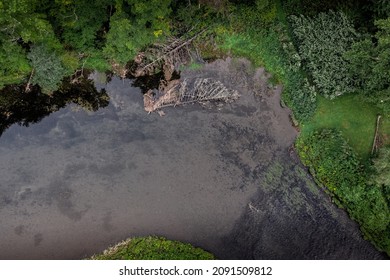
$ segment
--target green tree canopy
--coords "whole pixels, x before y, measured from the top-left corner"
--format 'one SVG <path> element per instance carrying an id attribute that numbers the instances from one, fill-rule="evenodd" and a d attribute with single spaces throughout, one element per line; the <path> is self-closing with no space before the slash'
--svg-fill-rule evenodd
<path id="1" fill-rule="evenodd" d="M 169 34 L 169 22 L 168 17 L 171 12 L 170 6 L 171 0 L 165 0 L 161 1 L 157 0 L 147 1 L 126 0 L 123 4 L 117 5 L 115 14 L 111 17 L 110 24 L 110 29 L 107 35 L 107 40 L 103 51 L 106 57 L 114 60 L 119 63 L 124 64 L 133 58 L 137 52 L 147 45 L 153 42 L 158 37 Z"/>
<path id="2" fill-rule="evenodd" d="M 44 41 L 49 45 L 60 47 L 59 41 L 56 39 L 51 25 L 47 19 L 45 14 L 37 13 L 35 9 L 39 1 L 37 0 L 9 0 L 5 1 L 0 1 L 0 77 L 0 88 L 7 84 L 18 83 L 22 82 L 31 71 L 26 54 L 26 45 L 32 43 L 39 43 Z"/>
<path id="3" fill-rule="evenodd" d="M 350 71 L 356 85 L 368 92 L 373 93 L 389 88 L 390 82 L 390 18 L 382 20 L 377 20 L 375 23 L 379 31 L 371 38 L 369 37 L 357 42 L 353 44 L 351 50 L 346 53 L 345 57 L 350 63 Z"/>
<path id="4" fill-rule="evenodd" d="M 293 34 L 297 44 L 299 53 L 308 72 L 312 76 L 313 82 L 319 93 L 328 98 L 333 98 L 353 90 L 352 82 L 348 73 L 348 64 L 343 55 L 349 49 L 357 37 L 357 33 L 352 24 L 344 13 L 331 11 L 327 13 L 321 13 L 314 17 L 296 16 L 291 16 L 290 19 L 293 29 Z"/>
<path id="5" fill-rule="evenodd" d="M 32 46 L 31 50 L 27 55 L 34 70 L 32 78 L 32 83 L 37 84 L 41 87 L 43 92 L 50 93 L 57 90 L 64 76 L 68 74 L 65 67 L 62 64 L 60 60 L 55 51 L 51 50 L 45 45 L 40 44 Z"/>
<path id="6" fill-rule="evenodd" d="M 364 98 L 380 107 L 386 111 L 390 112 L 390 18 L 375 21 L 375 24 L 378 30 L 374 36 L 367 36 L 361 40 L 353 44 L 351 50 L 345 54 L 345 58 L 349 63 L 349 73 L 352 78 L 355 85 L 363 94 Z"/>

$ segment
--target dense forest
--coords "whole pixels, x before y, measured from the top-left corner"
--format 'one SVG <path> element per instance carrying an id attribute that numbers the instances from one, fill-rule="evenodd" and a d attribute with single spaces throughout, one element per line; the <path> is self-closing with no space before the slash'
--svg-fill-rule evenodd
<path id="1" fill-rule="evenodd" d="M 194 42 L 204 59 L 213 59 L 227 55 L 248 57 L 256 66 L 265 66 L 273 75 L 272 81 L 284 85 L 283 102 L 293 110 L 292 120 L 301 132 L 295 146 L 302 161 L 337 205 L 346 209 L 352 219 L 358 222 L 364 235 L 380 250 L 390 254 L 390 1 L 386 0 L 217 0 L 54 0 L 1 0 L 0 5 L 0 113 L 3 122 L 18 122 L 10 110 L 37 87 L 40 92 L 37 97 L 48 101 L 70 92 L 65 89 L 80 81 L 87 70 L 110 71 L 124 78 L 136 55 L 151 44 L 163 43 L 174 37 L 188 36 L 202 32 Z M 97 97 L 88 97 L 92 100 L 102 98 L 102 93 Z M 32 107 L 22 102 L 25 109 Z"/>

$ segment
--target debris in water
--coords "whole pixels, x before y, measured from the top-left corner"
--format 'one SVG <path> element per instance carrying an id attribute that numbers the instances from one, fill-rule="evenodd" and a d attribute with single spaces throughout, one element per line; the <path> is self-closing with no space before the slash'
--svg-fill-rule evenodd
<path id="1" fill-rule="evenodd" d="M 170 81 L 160 86 L 160 96 L 156 97 L 150 89 L 144 96 L 144 110 L 150 113 L 165 107 L 189 103 L 202 103 L 208 101 L 219 101 L 230 102 L 236 100 L 239 96 L 238 91 L 229 89 L 217 80 L 209 78 L 197 78 L 192 82 L 187 79 L 185 79 L 181 82 L 177 80 Z"/>

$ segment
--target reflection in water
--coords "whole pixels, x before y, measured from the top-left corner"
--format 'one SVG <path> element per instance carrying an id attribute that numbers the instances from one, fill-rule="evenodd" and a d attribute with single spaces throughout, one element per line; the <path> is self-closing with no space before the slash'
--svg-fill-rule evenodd
<path id="1" fill-rule="evenodd" d="M 0 91 L 0 135 L 13 124 L 17 123 L 18 125 L 28 126 L 33 123 L 37 123 L 50 114 L 57 111 L 70 103 L 74 103 L 89 111 L 96 111 L 100 108 L 106 107 L 109 103 L 109 97 L 104 89 L 98 91 L 95 87 L 92 81 L 84 77 L 77 83 L 64 82 L 61 88 L 52 95 L 43 94 L 38 86 L 32 87 L 30 92 L 24 93 L 24 86 L 8 86 Z"/>

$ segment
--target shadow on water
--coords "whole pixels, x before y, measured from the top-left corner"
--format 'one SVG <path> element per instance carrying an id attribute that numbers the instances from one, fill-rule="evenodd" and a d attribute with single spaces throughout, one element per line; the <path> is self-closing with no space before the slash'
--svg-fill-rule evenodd
<path id="1" fill-rule="evenodd" d="M 40 122 L 45 117 L 63 108 L 72 103 L 76 104 L 89 111 L 96 111 L 100 108 L 106 107 L 109 103 L 109 97 L 104 89 L 98 91 L 95 87 L 93 81 L 84 77 L 76 83 L 72 83 L 68 81 L 64 82 L 59 90 L 50 95 L 42 93 L 38 86 L 32 87 L 30 92 L 26 93 L 23 86 L 18 86 L 14 85 L 6 87 L 0 91 L 0 137 L 4 131 L 12 125 L 17 124 L 28 127 L 31 124 Z"/>

